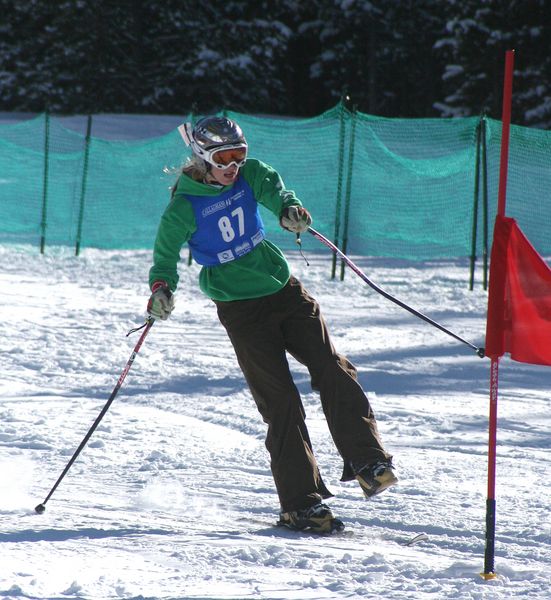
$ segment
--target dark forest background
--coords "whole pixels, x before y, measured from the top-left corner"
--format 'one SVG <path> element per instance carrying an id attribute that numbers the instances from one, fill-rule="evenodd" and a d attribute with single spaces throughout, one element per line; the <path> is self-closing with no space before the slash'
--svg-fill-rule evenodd
<path id="1" fill-rule="evenodd" d="M 361 112 L 388 117 L 458 117 L 484 114 L 500 120 L 505 50 L 516 49 L 513 109 L 513 123 L 540 128 L 551 128 L 551 0 L 370 0 L 57 0 L 0 0 L 0 111 L 78 114 L 110 112 L 170 114 L 205 113 L 224 109 L 257 114 L 315 116 L 334 106 L 343 96 Z"/>

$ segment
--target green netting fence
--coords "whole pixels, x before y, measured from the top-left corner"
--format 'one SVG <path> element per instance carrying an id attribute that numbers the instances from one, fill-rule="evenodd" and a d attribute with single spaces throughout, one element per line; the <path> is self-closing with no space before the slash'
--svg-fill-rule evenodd
<path id="1" fill-rule="evenodd" d="M 389 119 L 362 114 L 340 105 L 312 119 L 268 118 L 225 112 L 240 123 L 248 140 L 251 155 L 274 166 L 313 214 L 315 227 L 353 255 L 423 260 L 485 257 L 490 245 L 498 192 L 501 122 L 484 117 L 445 119 Z M 79 248 L 131 249 L 152 247 L 159 219 L 168 200 L 176 169 L 189 154 L 176 129 L 164 136 L 136 141 L 110 141 L 94 136 L 94 117 L 89 117 L 86 136 L 63 126 L 60 119 L 43 114 L 26 121 L 0 125 L 0 243 L 36 244 L 43 252 L 48 245 L 67 245 Z M 507 208 L 541 255 L 551 255 L 551 132 L 511 126 Z M 269 237 L 286 249 L 295 248 L 293 238 L 281 231 L 274 216 L 263 214 Z"/>

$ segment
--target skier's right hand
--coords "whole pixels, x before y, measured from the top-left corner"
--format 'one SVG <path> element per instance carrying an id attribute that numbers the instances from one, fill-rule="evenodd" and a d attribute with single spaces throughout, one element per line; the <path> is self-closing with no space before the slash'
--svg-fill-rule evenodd
<path id="1" fill-rule="evenodd" d="M 148 301 L 147 310 L 148 314 L 156 319 L 166 320 L 170 315 L 174 307 L 174 297 L 167 283 L 163 281 L 155 281 L 152 286 L 152 293 Z"/>

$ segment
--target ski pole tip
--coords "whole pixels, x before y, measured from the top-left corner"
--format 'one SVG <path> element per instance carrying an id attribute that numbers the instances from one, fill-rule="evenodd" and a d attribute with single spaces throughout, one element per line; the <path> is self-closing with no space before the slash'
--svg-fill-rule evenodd
<path id="1" fill-rule="evenodd" d="M 34 509 L 37 514 L 42 514 L 45 512 L 46 508 L 44 503 L 40 503 Z"/>
<path id="2" fill-rule="evenodd" d="M 481 347 L 476 349 L 476 353 L 480 358 L 484 358 L 486 356 L 485 352 L 485 348 L 483 347 Z"/>

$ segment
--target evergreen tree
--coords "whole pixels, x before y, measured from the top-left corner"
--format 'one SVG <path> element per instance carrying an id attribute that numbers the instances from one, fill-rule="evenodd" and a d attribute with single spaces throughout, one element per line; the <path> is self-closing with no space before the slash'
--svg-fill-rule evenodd
<path id="1" fill-rule="evenodd" d="M 283 22 L 289 29 L 291 34 L 288 40 L 285 52 L 281 55 L 277 76 L 282 82 L 285 92 L 285 112 L 290 115 L 303 116 L 318 115 L 333 106 L 336 102 L 334 97 L 325 93 L 319 81 L 311 79 L 311 64 L 320 53 L 322 47 L 319 34 L 320 30 L 320 8 L 328 0 L 310 0 L 306 2 L 299 0 L 262 0 L 265 12 Z"/>
<path id="2" fill-rule="evenodd" d="M 140 112 L 185 114 L 189 112 L 206 113 L 226 109 L 245 112 L 314 116 L 334 106 L 345 91 L 362 112 L 391 117 L 468 116 L 483 112 L 500 119 L 505 49 L 516 48 L 513 122 L 541 127 L 551 127 L 551 2 L 545 0 L 371 0 L 199 0 L 0 0 L 0 109 L 39 112 L 47 108 L 57 113 Z"/>
<path id="3" fill-rule="evenodd" d="M 57 112 L 175 112 L 186 112 L 195 106 L 206 112 L 227 108 L 244 111 L 278 112 L 285 108 L 284 88 L 277 74 L 291 31 L 279 21 L 268 21 L 260 15 L 262 6 L 243 0 L 215 0 L 205 4 L 202 0 L 143 2 L 136 0 L 61 0 L 57 3 L 32 1 L 24 3 L 8 0 L 0 0 L 10 16 L 4 30 L 0 63 L 0 79 L 4 84 L 3 109 L 38 111 L 48 108 Z"/>
<path id="4" fill-rule="evenodd" d="M 44 105 L 38 105 L 36 99 L 38 95 L 45 96 L 50 94 L 55 85 L 50 76 L 45 76 L 43 66 L 47 61 L 51 36 L 52 22 L 54 14 L 49 5 L 35 0 L 31 0 L 27 3 L 20 3 L 15 0 L 0 0 L 0 9 L 3 16 L 0 40 L 0 82 L 2 93 L 1 99 L 4 110 L 14 110 L 37 111 L 43 110 Z"/>
<path id="5" fill-rule="evenodd" d="M 479 1 L 471 0 L 452 1 L 455 16 L 447 21 L 446 34 L 436 45 L 448 63 L 444 74 L 445 96 L 435 104 L 442 116 L 469 116 L 484 112 L 493 118 L 501 119 L 505 51 L 516 49 L 512 122 L 540 127 L 549 127 L 551 122 L 551 4 L 546 0 L 519 1 L 489 0 Z"/>
<path id="6" fill-rule="evenodd" d="M 387 46 L 383 51 L 382 63 L 378 79 L 382 102 L 375 99 L 370 104 L 378 106 L 378 114 L 397 117 L 429 117 L 438 115 L 431 105 L 431 99 L 440 94 L 444 64 L 433 48 L 442 31 L 446 4 L 438 0 L 401 0 L 390 3 L 381 2 L 381 7 L 384 11 L 384 23 L 387 32 L 381 42 Z"/>
<path id="7" fill-rule="evenodd" d="M 47 109 L 57 112 L 90 112 L 131 110 L 136 91 L 132 74 L 136 71 L 133 39 L 128 36 L 129 24 L 139 11 L 140 2 L 110 2 L 106 0 L 61 0 L 57 3 L 33 1 L 24 3 L 2 1 L 10 5 L 11 40 L 10 51 L 2 55 L 0 72 L 12 83 L 2 100 L 6 107 L 15 110 L 41 111 Z"/>
<path id="8" fill-rule="evenodd" d="M 262 2 L 252 4 L 246 0 L 216 0 L 206 3 L 201 0 L 189 0 L 185 2 L 166 2 L 156 6 L 158 17 L 150 25 L 147 35 L 150 45 L 145 69 L 147 92 L 143 99 L 143 107 L 165 112 L 177 107 L 179 113 L 194 109 L 205 113 L 223 109 L 277 113 L 285 108 L 285 97 L 283 85 L 276 74 L 291 31 L 279 21 L 262 17 Z"/>
<path id="9" fill-rule="evenodd" d="M 312 66 L 311 76 L 323 86 L 326 96 L 336 101 L 343 91 L 347 92 L 361 111 L 386 116 L 427 116 L 427 98 L 436 91 L 439 81 L 435 75 L 439 68 L 432 47 L 438 36 L 442 20 L 440 8 L 442 4 L 433 0 L 397 0 L 390 2 L 383 0 L 337 0 L 331 3 L 325 2 L 320 11 L 320 35 L 322 50 Z"/>

